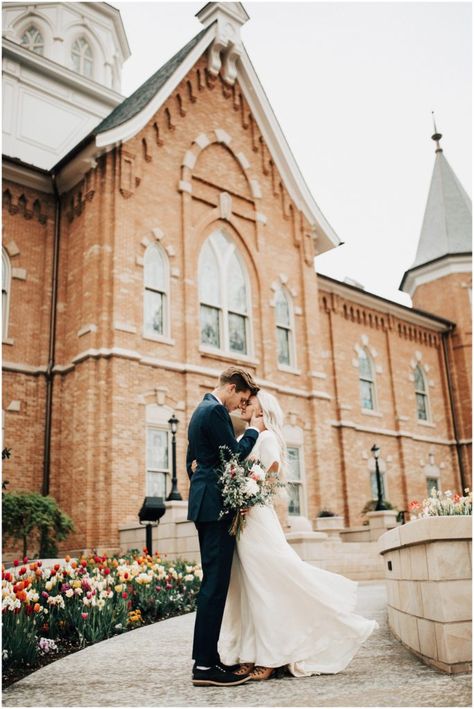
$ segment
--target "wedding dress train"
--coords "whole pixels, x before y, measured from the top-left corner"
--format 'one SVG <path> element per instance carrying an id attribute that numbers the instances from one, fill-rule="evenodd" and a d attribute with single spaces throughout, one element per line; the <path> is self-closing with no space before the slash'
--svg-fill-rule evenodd
<path id="1" fill-rule="evenodd" d="M 272 506 L 255 506 L 248 512 L 245 527 L 237 542 L 219 642 L 219 653 L 223 663 L 251 662 L 268 667 L 288 666 L 294 676 L 339 672 L 346 667 L 364 642 L 378 626 L 377 621 L 365 618 L 355 613 L 358 583 L 341 575 L 313 566 L 303 561 L 287 542 L 277 516 Z M 253 452 L 267 468 L 279 457 L 277 442 L 273 432 L 265 431 L 258 440 Z"/>

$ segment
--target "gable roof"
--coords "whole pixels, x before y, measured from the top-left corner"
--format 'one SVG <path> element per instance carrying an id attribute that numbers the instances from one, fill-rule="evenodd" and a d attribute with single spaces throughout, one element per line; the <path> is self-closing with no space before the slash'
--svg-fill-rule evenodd
<path id="1" fill-rule="evenodd" d="M 121 103 L 105 118 L 101 122 L 92 132 L 94 136 L 117 127 L 126 122 L 142 111 L 173 74 L 179 66 L 206 33 L 208 28 L 205 28 L 193 38 L 133 93 Z"/>
<path id="2" fill-rule="evenodd" d="M 62 191 L 70 188 L 79 181 L 97 157 L 136 135 L 160 108 L 216 38 L 218 24 L 214 22 L 202 30 L 129 97 L 118 106 L 66 156 L 55 167 L 53 171 L 59 173 L 59 184 Z M 340 240 L 316 203 L 301 173 L 244 47 L 237 65 L 237 80 L 287 189 L 297 208 L 302 210 L 317 235 L 316 250 L 320 254 L 341 244 Z"/>

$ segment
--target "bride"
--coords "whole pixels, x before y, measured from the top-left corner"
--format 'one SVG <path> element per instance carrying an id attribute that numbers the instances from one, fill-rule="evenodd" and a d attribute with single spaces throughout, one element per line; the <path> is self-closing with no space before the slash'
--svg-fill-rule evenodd
<path id="1" fill-rule="evenodd" d="M 354 613 L 357 597 L 357 583 L 341 575 L 305 563 L 288 544 L 273 505 L 251 507 L 246 516 L 246 524 L 237 542 L 219 642 L 220 659 L 227 665 L 242 664 L 238 674 L 250 671 L 253 680 L 268 680 L 278 667 L 287 665 L 290 673 L 297 677 L 326 673 L 338 673 L 348 665 L 362 644 L 378 626 L 377 621 L 367 619 Z M 242 418 L 249 422 L 252 415 L 263 415 L 266 430 L 261 433 L 252 452 L 263 464 L 267 472 L 277 472 L 283 481 L 286 464 L 286 448 L 283 436 L 283 414 L 275 396 L 260 390 L 258 395 L 251 397 Z"/>

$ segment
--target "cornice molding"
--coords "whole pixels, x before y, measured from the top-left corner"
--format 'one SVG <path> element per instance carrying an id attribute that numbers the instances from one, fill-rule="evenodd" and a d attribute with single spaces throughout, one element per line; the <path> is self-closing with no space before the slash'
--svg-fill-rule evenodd
<path id="1" fill-rule="evenodd" d="M 79 91 L 109 106 L 111 110 L 126 98 L 114 90 L 85 77 L 50 59 L 31 51 L 8 39 L 2 38 L 2 45 L 4 57 L 10 57 L 31 69 L 38 71 L 42 75 L 50 77 L 75 91 Z M 19 79 L 16 74 L 12 74 L 15 79 Z M 5 73 L 9 75 L 9 71 L 4 69 Z"/>
<path id="2" fill-rule="evenodd" d="M 52 194 L 53 190 L 51 178 L 48 173 L 39 169 L 16 160 L 12 160 L 7 156 L 2 156 L 2 170 L 3 180 L 9 180 L 14 183 L 34 189 L 44 193 Z"/>
<path id="3" fill-rule="evenodd" d="M 456 254 L 441 257 L 416 268 L 410 269 L 405 273 L 401 283 L 399 289 L 413 297 L 417 287 L 452 274 L 459 273 L 472 272 L 472 254 Z"/>
<path id="4" fill-rule="evenodd" d="M 425 314 L 398 303 L 389 300 L 368 292 L 357 289 L 334 279 L 326 277 L 322 274 L 317 274 L 320 292 L 334 293 L 348 300 L 384 314 L 390 314 L 401 320 L 407 321 L 416 325 L 439 332 L 444 332 L 449 330 L 454 324 L 449 321 L 427 313 Z"/>

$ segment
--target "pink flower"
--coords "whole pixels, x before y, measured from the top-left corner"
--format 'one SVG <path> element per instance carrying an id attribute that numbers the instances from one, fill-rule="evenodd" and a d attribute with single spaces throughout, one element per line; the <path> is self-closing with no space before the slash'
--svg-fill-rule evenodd
<path id="1" fill-rule="evenodd" d="M 88 618 L 88 613 L 84 612 L 80 614 L 82 615 L 81 616 L 84 620 Z"/>

